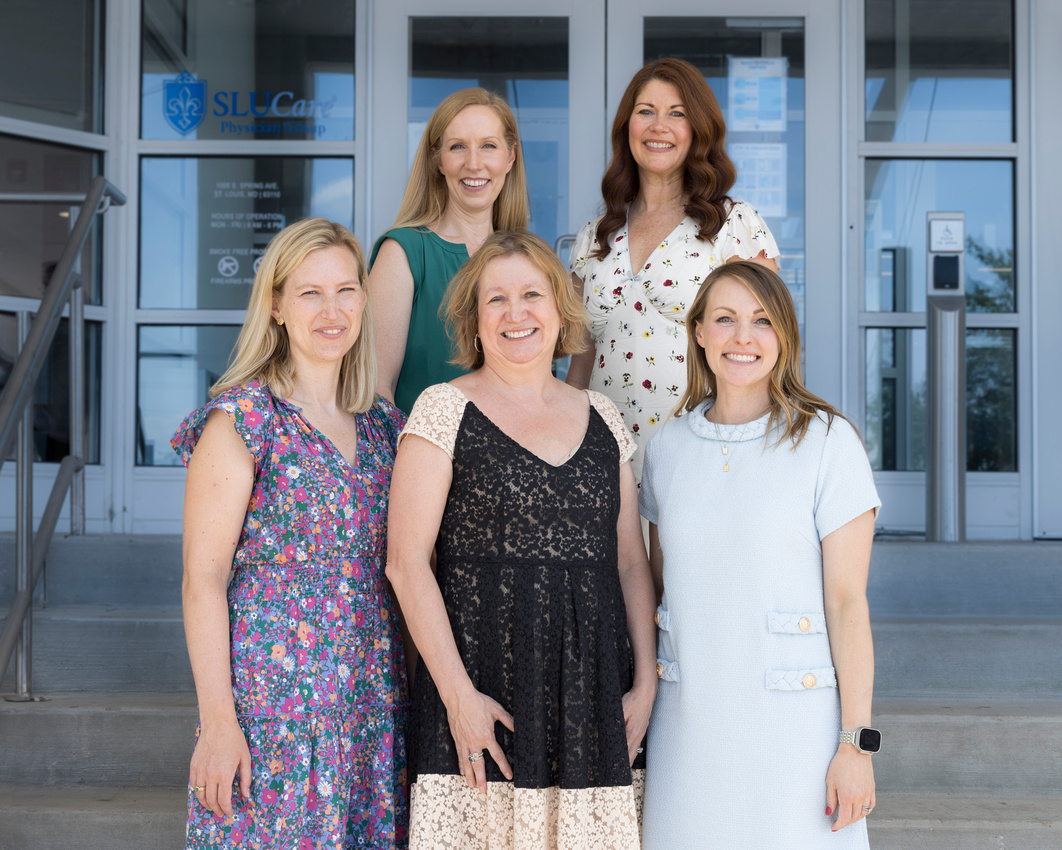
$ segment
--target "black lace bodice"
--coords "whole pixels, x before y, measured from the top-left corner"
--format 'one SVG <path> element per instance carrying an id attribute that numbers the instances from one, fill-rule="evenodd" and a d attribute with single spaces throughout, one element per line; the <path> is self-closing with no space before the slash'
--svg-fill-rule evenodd
<path id="1" fill-rule="evenodd" d="M 581 788 L 631 784 L 621 700 L 634 679 L 624 603 L 617 568 L 616 525 L 619 513 L 619 450 L 612 432 L 594 408 L 582 445 L 564 465 L 554 467 L 515 443 L 469 402 L 465 408 L 454 449 L 452 483 L 437 543 L 437 576 L 459 652 L 474 685 L 515 715 L 515 734 L 497 724 L 495 733 L 513 768 L 516 786 Z M 410 728 L 413 775 L 460 772 L 444 705 L 428 672 L 422 665 L 415 680 Z M 485 760 L 488 781 L 505 781 L 490 757 Z"/>

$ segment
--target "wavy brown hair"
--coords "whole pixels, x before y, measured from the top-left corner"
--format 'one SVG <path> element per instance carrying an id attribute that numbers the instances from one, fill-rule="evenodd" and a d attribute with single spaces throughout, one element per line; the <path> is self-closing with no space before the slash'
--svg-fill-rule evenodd
<path id="1" fill-rule="evenodd" d="M 211 399 L 231 387 L 256 380 L 268 387 L 274 395 L 285 397 L 293 390 L 295 371 L 286 329 L 273 321 L 270 313 L 274 299 L 280 296 L 289 277 L 312 251 L 333 247 L 342 247 L 349 250 L 355 263 L 360 284 L 368 295 L 361 319 L 361 327 L 356 341 L 342 359 L 339 377 L 338 396 L 340 405 L 350 413 L 366 412 L 374 403 L 377 378 L 371 293 L 368 292 L 364 257 L 358 241 L 345 226 L 318 217 L 303 220 L 290 225 L 273 237 L 266 250 L 256 274 L 244 322 L 236 344 L 233 363 L 209 391 Z"/>
<path id="2" fill-rule="evenodd" d="M 502 125 L 505 142 L 509 151 L 515 153 L 514 162 L 494 203 L 492 223 L 495 230 L 527 229 L 529 217 L 529 206 L 524 163 L 515 117 L 505 100 L 498 95 L 481 88 L 466 88 L 451 94 L 440 103 L 429 120 L 417 149 L 404 195 L 392 229 L 403 227 L 415 228 L 428 226 L 439 219 L 447 208 L 449 197 L 445 179 L 440 171 L 442 137 L 454 118 L 464 109 L 471 106 L 485 106 L 493 110 Z"/>
<path id="3" fill-rule="evenodd" d="M 805 388 L 801 373 L 801 343 L 795 307 L 787 286 L 776 273 L 761 264 L 748 261 L 734 261 L 718 267 L 706 277 L 687 313 L 687 387 L 673 414 L 677 416 L 693 411 L 705 398 L 717 395 L 716 377 L 709 366 L 704 348 L 696 341 L 696 330 L 705 319 L 708 298 L 713 285 L 724 279 L 736 280 L 750 291 L 764 309 L 778 338 L 779 354 L 768 384 L 770 415 L 767 434 L 786 422 L 778 441 L 791 440 L 794 448 L 802 441 L 813 418 L 825 414 L 828 429 L 836 416 L 848 420 L 837 409 Z"/>
<path id="4" fill-rule="evenodd" d="M 620 229 L 626 220 L 628 206 L 638 195 L 640 185 L 638 167 L 630 150 L 629 125 L 638 96 L 649 80 L 658 80 L 673 85 L 678 91 L 692 131 L 692 143 L 685 163 L 684 190 L 687 200 L 684 213 L 698 225 L 698 240 L 712 241 L 726 220 L 728 195 L 736 179 L 736 169 L 725 150 L 725 121 L 714 94 L 701 73 L 692 65 L 680 59 L 668 57 L 648 63 L 634 75 L 619 104 L 611 132 L 613 156 L 602 180 L 602 194 L 606 210 L 595 232 L 600 247 L 590 256 L 602 260 L 610 251 L 609 237 Z"/>
<path id="5" fill-rule="evenodd" d="M 449 283 L 439 313 L 445 319 L 454 347 L 455 355 L 451 362 L 469 371 L 484 365 L 484 355 L 475 345 L 478 329 L 478 307 L 479 285 L 490 261 L 514 255 L 526 257 L 547 279 L 561 320 L 561 331 L 554 346 L 553 359 L 585 351 L 584 329 L 589 325 L 582 301 L 576 294 L 567 271 L 552 249 L 539 237 L 527 231 L 499 231 L 491 235 Z"/>

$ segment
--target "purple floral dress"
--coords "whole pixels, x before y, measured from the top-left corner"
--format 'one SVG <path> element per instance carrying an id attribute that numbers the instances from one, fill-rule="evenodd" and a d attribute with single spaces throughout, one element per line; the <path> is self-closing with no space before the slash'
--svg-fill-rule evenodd
<path id="1" fill-rule="evenodd" d="M 405 848 L 408 811 L 405 730 L 407 709 L 404 661 L 396 608 L 384 579 L 387 504 L 397 436 L 404 424 L 403 413 L 379 396 L 370 411 L 358 416 L 357 462 L 352 467 L 330 441 L 305 420 L 300 409 L 253 382 L 227 391 L 191 414 L 181 425 L 171 443 L 187 466 L 211 410 L 224 410 L 255 460 L 255 483 L 236 553 L 228 592 L 233 690 L 237 713 L 248 742 L 253 766 L 251 800 L 243 800 L 234 786 L 234 817 L 216 817 L 190 792 L 186 847 L 294 848 Z"/>

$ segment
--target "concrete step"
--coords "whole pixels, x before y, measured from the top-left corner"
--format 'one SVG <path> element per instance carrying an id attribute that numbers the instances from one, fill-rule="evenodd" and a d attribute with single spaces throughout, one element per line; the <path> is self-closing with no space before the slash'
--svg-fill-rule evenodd
<path id="1" fill-rule="evenodd" d="M 128 691 L 185 692 L 193 690 L 194 684 L 187 654 L 181 608 L 156 606 L 134 608 L 99 606 L 59 606 L 34 610 L 33 618 L 32 681 L 33 693 Z M 14 666 L 12 662 L 0 687 L 0 692 L 14 691 Z"/>
<path id="2" fill-rule="evenodd" d="M 37 596 L 49 605 L 86 605 L 179 606 L 181 601 L 182 562 L 180 537 L 173 535 L 90 535 L 80 536 L 56 535 L 49 546 L 45 572 Z M 14 593 L 15 540 L 13 533 L 0 534 L 0 603 L 7 604 Z"/>
<path id="3" fill-rule="evenodd" d="M 1062 541 L 1019 542 L 931 543 L 912 541 L 876 540 L 873 545 L 868 585 L 868 596 L 872 616 L 987 616 L 1058 617 L 1062 609 Z"/>
<path id="4" fill-rule="evenodd" d="M 0 785 L 0 850 L 149 850 L 177 850 L 184 847 L 186 791 L 183 783 L 179 788 L 116 788 L 108 787 L 48 788 L 37 786 Z"/>
<path id="5" fill-rule="evenodd" d="M 934 699 L 939 698 L 1062 699 L 1062 618 L 952 617 L 893 617 L 874 619 L 872 623 L 875 649 L 875 693 L 881 697 Z"/>
<path id="6" fill-rule="evenodd" d="M 1034 794 L 1062 792 L 1062 700 L 1008 702 L 987 700 L 903 700 L 875 699 L 873 717 L 883 736 L 882 752 L 874 757 L 877 786 L 884 792 L 923 792 Z"/>
<path id="7" fill-rule="evenodd" d="M 876 808 L 868 820 L 868 831 L 872 850 L 1060 850 L 1062 846 L 1062 796 L 1057 789 L 1052 795 L 912 793 L 888 793 L 879 791 Z"/>
<path id="8" fill-rule="evenodd" d="M 194 694 L 85 694 L 55 694 L 40 702 L 17 703 L 0 700 L 0 739 L 3 743 L 3 781 L 10 784 L 32 786 L 95 786 L 149 788 L 184 787 L 198 715 Z"/>

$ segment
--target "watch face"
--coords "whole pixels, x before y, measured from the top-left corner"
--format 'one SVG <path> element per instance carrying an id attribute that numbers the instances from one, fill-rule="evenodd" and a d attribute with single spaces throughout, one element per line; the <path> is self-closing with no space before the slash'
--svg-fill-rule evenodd
<path id="1" fill-rule="evenodd" d="M 858 745 L 858 749 L 868 752 L 875 753 L 880 750 L 881 742 L 881 733 L 876 729 L 867 727 L 860 730 Z"/>

